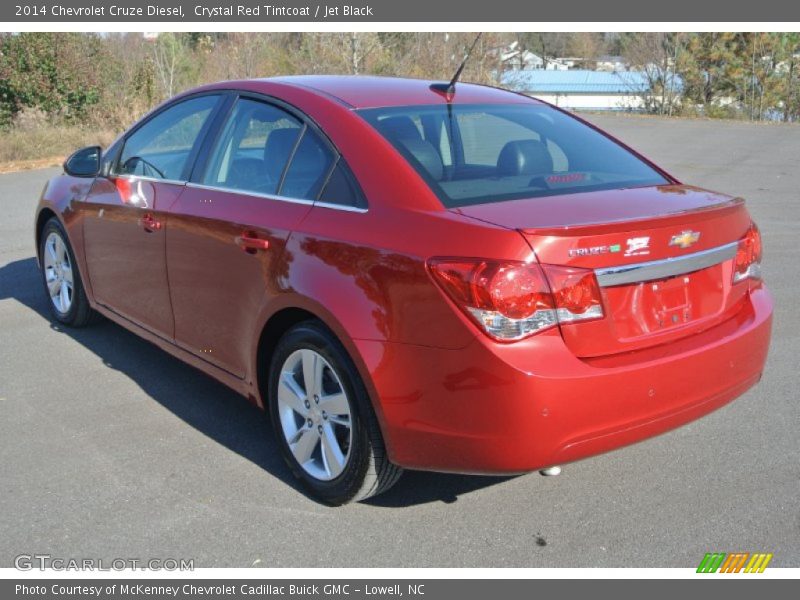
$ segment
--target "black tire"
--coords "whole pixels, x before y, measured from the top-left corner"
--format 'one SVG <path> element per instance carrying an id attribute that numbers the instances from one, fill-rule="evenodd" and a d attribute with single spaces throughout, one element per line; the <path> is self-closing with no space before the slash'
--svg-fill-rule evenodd
<path id="1" fill-rule="evenodd" d="M 270 364 L 268 391 L 268 409 L 276 438 L 282 454 L 293 473 L 313 497 L 329 505 L 336 506 L 351 502 L 360 501 L 384 492 L 396 483 L 402 473 L 402 468 L 391 464 L 387 457 L 381 433 L 369 398 L 363 383 L 349 356 L 337 338 L 319 321 L 306 321 L 295 326 L 285 333 L 277 345 Z M 352 440 L 344 469 L 338 477 L 327 481 L 313 477 L 297 461 L 291 451 L 282 427 L 278 409 L 278 386 L 281 371 L 285 363 L 295 351 L 309 349 L 321 355 L 335 372 L 347 396 L 351 418 Z"/>
<path id="2" fill-rule="evenodd" d="M 99 320 L 100 315 L 92 309 L 86 296 L 72 247 L 61 223 L 53 216 L 44 226 L 40 239 L 39 256 L 42 281 L 49 309 L 54 319 L 60 323 L 68 326 L 78 328 L 86 326 Z M 49 293 L 45 263 L 46 244 L 51 235 L 58 235 L 66 249 L 73 280 L 71 300 L 68 310 L 62 312 L 55 304 Z"/>

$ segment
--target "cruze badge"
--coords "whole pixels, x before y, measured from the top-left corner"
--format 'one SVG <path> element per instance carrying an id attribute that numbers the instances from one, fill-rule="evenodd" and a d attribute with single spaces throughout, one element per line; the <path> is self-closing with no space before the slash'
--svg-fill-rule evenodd
<path id="1" fill-rule="evenodd" d="M 589 256 L 594 256 L 609 253 L 615 253 L 621 250 L 620 244 L 614 244 L 609 246 L 605 245 L 580 248 L 573 248 L 568 251 L 570 257 Z"/>
<path id="2" fill-rule="evenodd" d="M 678 246 L 684 249 L 689 247 L 698 241 L 700 237 L 701 233 L 689 230 L 684 230 L 679 234 L 673 235 L 669 243 L 669 246 Z"/>
<path id="3" fill-rule="evenodd" d="M 619 252 L 623 249 L 621 244 L 614 244 L 612 245 L 603 245 L 579 248 L 573 248 L 568 251 L 570 257 L 579 257 L 594 256 Z M 626 257 L 644 255 L 648 255 L 650 252 L 649 248 L 650 236 L 641 236 L 627 239 L 624 255 Z"/>

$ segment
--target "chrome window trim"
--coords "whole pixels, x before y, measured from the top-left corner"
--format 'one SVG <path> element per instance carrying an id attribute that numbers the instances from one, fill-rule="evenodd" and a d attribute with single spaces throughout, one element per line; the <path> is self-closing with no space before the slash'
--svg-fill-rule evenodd
<path id="1" fill-rule="evenodd" d="M 364 213 L 368 213 L 368 208 L 349 205 L 331 203 L 327 202 L 315 201 L 313 206 L 318 207 L 327 208 L 335 210 L 339 210 L 347 212 Z"/>
<path id="2" fill-rule="evenodd" d="M 198 189 L 237 194 L 270 200 L 274 200 L 291 203 L 327 208 L 349 212 L 364 213 L 368 212 L 368 208 L 364 208 L 345 205 L 340 205 L 312 200 L 260 193 L 246 190 L 230 188 L 221 186 L 216 186 L 191 182 L 187 182 L 186 186 Z"/>
<path id="3" fill-rule="evenodd" d="M 600 287 L 609 287 L 633 283 L 645 282 L 689 273 L 713 266 L 735 257 L 738 245 L 738 241 L 714 248 L 682 256 L 653 261 L 595 269 L 597 280 Z"/>
<path id="4" fill-rule="evenodd" d="M 144 181 L 161 183 L 165 183 L 183 186 L 188 182 L 184 180 L 164 179 L 155 177 L 126 174 L 117 174 L 111 173 L 108 177 L 133 181 Z"/>

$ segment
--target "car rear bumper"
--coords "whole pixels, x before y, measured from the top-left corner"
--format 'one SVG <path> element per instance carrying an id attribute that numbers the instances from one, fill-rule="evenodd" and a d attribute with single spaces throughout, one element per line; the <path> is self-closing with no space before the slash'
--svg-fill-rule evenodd
<path id="1" fill-rule="evenodd" d="M 558 331 L 553 330 L 514 344 L 502 345 L 479 336 L 461 351 L 370 341 L 355 342 L 371 375 L 370 388 L 379 405 L 378 410 L 391 461 L 408 468 L 469 473 L 518 473 L 580 459 L 657 435 L 703 416 L 738 397 L 759 380 L 766 360 L 771 331 L 772 300 L 766 288 L 754 289 L 735 316 L 709 330 L 663 346 L 599 359 L 580 360 L 567 349 Z"/>

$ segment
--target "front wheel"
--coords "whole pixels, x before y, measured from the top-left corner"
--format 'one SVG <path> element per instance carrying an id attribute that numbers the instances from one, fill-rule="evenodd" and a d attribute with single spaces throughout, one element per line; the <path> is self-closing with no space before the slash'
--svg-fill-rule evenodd
<path id="1" fill-rule="evenodd" d="M 42 232 L 39 252 L 44 289 L 48 297 L 50 310 L 55 319 L 61 323 L 74 327 L 82 327 L 96 320 L 99 316 L 90 306 L 83 287 L 73 251 L 63 228 L 59 221 L 53 216 L 45 225 Z"/>
<path id="2" fill-rule="evenodd" d="M 289 330 L 279 342 L 272 359 L 269 381 L 269 410 L 275 433 L 283 455 L 293 472 L 313 496 L 328 504 L 335 505 L 366 499 L 389 489 L 401 475 L 402 469 L 388 462 L 381 434 L 364 386 L 351 360 L 337 339 L 320 322 L 308 321 Z"/>

